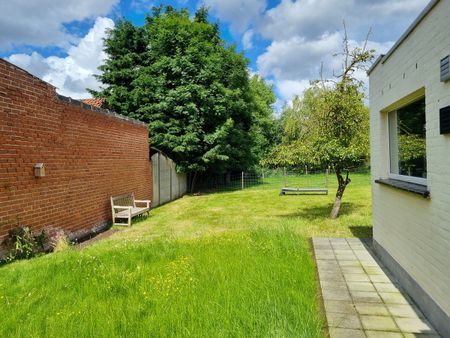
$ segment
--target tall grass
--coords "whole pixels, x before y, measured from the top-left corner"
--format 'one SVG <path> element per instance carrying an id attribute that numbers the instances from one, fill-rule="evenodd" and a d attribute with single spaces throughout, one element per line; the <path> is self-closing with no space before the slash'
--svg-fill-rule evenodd
<path id="1" fill-rule="evenodd" d="M 288 230 L 255 229 L 250 231 L 185 240 L 128 241 L 103 243 L 80 251 L 64 252 L 33 260 L 15 263 L 1 270 L 1 292 L 0 301 L 1 317 L 0 336 L 47 337 L 147 337 L 164 336 L 191 337 L 306 336 L 315 337 L 321 335 L 322 321 L 315 302 L 316 288 L 313 263 L 309 257 L 307 241 Z"/>
<path id="2" fill-rule="evenodd" d="M 336 220 L 329 220 L 328 215 L 334 195 L 278 196 L 280 186 L 275 185 L 270 189 L 254 189 L 186 197 L 153 210 L 149 218 L 135 222 L 131 228 L 122 228 L 111 237 L 85 248 L 68 250 L 25 261 L 19 261 L 0 268 L 0 337 L 284 337 L 319 337 L 325 334 L 321 329 L 324 323 L 318 305 L 314 263 L 310 253 L 308 238 L 312 236 L 371 236 L 370 179 L 368 175 L 354 175 L 354 181 L 345 193 L 341 216 Z"/>

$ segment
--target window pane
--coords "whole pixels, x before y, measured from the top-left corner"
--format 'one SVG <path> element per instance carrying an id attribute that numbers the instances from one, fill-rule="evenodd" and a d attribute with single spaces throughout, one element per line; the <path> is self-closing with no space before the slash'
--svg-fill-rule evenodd
<path id="1" fill-rule="evenodd" d="M 398 157 L 398 145 L 397 122 L 397 112 L 395 111 L 391 112 L 388 116 L 389 124 L 389 137 L 390 159 L 390 163 L 391 173 L 395 174 L 399 174 Z"/>
<path id="2" fill-rule="evenodd" d="M 395 119 L 397 133 L 390 132 L 391 150 L 391 172 L 407 176 L 426 178 L 426 157 L 425 134 L 425 99 L 421 99 L 408 106 L 398 110 L 395 115 L 390 116 L 390 125 L 390 131 L 394 131 L 395 124 L 391 119 Z"/>

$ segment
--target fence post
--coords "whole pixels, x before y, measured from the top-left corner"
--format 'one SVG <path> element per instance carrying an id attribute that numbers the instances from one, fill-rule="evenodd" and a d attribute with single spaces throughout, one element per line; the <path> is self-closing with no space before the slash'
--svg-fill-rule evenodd
<path id="1" fill-rule="evenodd" d="M 328 182 L 329 170 L 327 167 L 326 172 L 326 189 L 328 189 Z"/>
<path id="2" fill-rule="evenodd" d="M 286 167 L 284 167 L 283 170 L 283 187 L 286 187 Z"/>
<path id="3" fill-rule="evenodd" d="M 241 188 L 243 191 L 244 187 L 244 173 L 242 170 L 241 177 Z"/>
<path id="4" fill-rule="evenodd" d="M 306 164 L 305 167 L 305 174 L 308 175 L 308 169 Z"/>
<path id="5" fill-rule="evenodd" d="M 173 173 L 172 164 L 172 160 L 170 160 L 170 181 L 169 179 L 170 185 L 170 201 L 174 200 L 173 199 L 173 194 L 172 189 L 173 191 Z"/>
<path id="6" fill-rule="evenodd" d="M 158 205 L 161 205 L 161 162 L 160 158 L 161 154 L 162 153 L 158 152 Z"/>

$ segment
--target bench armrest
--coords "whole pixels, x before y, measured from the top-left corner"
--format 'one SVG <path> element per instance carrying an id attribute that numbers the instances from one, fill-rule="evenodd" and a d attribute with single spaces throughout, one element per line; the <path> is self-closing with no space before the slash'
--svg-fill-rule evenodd
<path id="1" fill-rule="evenodd" d="M 114 209 L 130 210 L 134 207 L 129 206 L 113 206 Z"/>
<path id="2" fill-rule="evenodd" d="M 134 200 L 135 203 L 145 203 L 147 206 L 148 209 L 150 206 L 151 200 Z"/>

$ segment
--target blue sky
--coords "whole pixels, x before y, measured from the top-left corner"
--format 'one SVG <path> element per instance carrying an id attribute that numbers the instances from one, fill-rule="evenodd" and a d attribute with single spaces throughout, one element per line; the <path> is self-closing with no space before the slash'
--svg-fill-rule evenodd
<path id="1" fill-rule="evenodd" d="M 153 5 L 168 4 L 178 8 L 188 8 L 192 13 L 203 4 L 210 8 L 210 20 L 220 22 L 222 36 L 228 43 L 236 43 L 238 50 L 243 51 L 250 61 L 250 71 L 261 75 L 273 85 L 278 98 L 277 107 L 291 100 L 294 95 L 300 95 L 312 79 L 317 79 L 322 62 L 325 76 L 330 77 L 341 68 L 339 58 L 332 55 L 341 50 L 343 35 L 343 21 L 345 20 L 352 45 L 362 45 L 370 28 L 369 45 L 380 54 L 386 52 L 427 4 L 428 0 L 165 0 L 66 0 L 55 6 L 55 0 L 17 0 L 1 2 L 0 34 L 0 56 L 54 85 L 61 94 L 77 98 L 90 97 L 85 88 L 98 88 L 100 84 L 93 77 L 105 56 L 102 45 L 105 29 L 113 27 L 116 20 L 123 17 L 139 25 L 143 23 L 145 14 Z M 358 76 L 366 81 L 365 73 L 361 72 Z"/>

